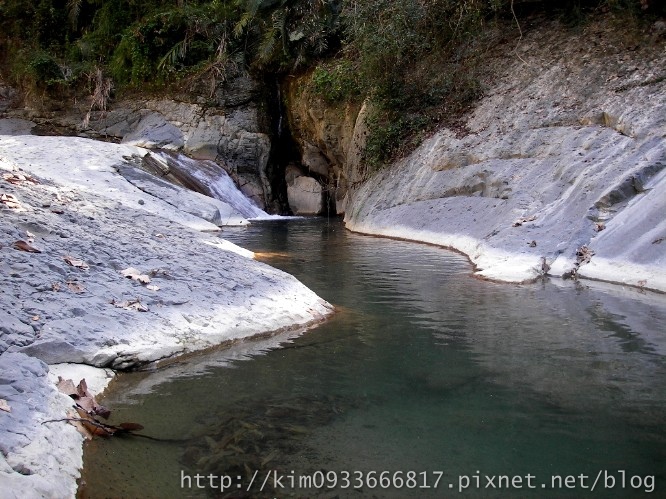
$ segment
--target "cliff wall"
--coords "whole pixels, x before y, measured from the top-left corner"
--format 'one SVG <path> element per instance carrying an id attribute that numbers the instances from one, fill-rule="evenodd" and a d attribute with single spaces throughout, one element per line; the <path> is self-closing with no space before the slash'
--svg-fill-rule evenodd
<path id="1" fill-rule="evenodd" d="M 467 254 L 482 277 L 520 283 L 544 275 L 595 278 L 666 292 L 666 56 L 663 33 L 647 33 L 639 40 L 625 39 L 615 26 L 599 20 L 563 37 L 558 23 L 545 24 L 527 33 L 505 57 L 494 60 L 487 73 L 485 96 L 465 119 L 462 133 L 443 128 L 409 156 L 383 170 L 354 190 L 345 215 L 347 227 L 353 231 L 409 239 L 447 246 Z"/>

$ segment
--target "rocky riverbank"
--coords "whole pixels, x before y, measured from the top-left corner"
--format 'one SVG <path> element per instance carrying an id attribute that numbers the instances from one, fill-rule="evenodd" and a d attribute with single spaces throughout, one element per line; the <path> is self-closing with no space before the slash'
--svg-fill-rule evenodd
<path id="1" fill-rule="evenodd" d="M 511 53 L 491 62 L 485 83 L 486 94 L 457 130 L 444 129 L 425 141 L 414 153 L 376 175 L 355 190 L 346 211 L 347 228 L 359 232 L 421 241 L 453 248 L 467 254 L 481 277 L 521 283 L 543 276 L 596 279 L 666 292 L 666 277 L 666 57 L 663 31 L 655 30 L 638 39 L 603 20 L 562 36 L 562 27 L 555 22 L 526 33 Z"/>
<path id="2" fill-rule="evenodd" d="M 83 376 L 96 390 L 102 389 L 112 369 L 130 369 L 164 358 L 249 337 L 294 328 L 304 328 L 325 318 L 333 309 L 293 277 L 252 259 L 252 254 L 218 237 L 219 225 L 230 219 L 240 224 L 248 222 L 234 207 L 149 177 L 135 167 L 135 159 L 149 153 L 140 147 L 99 142 L 75 137 L 38 137 L 26 134 L 32 124 L 18 121 L 0 121 L 0 255 L 0 399 L 4 400 L 0 414 L 0 476 L 4 497 L 73 497 L 81 463 L 81 436 L 65 422 L 42 424 L 48 420 L 65 418 L 72 400 L 56 391 L 49 369 L 77 383 Z M 72 364 L 94 366 L 85 372 L 72 369 Z"/>

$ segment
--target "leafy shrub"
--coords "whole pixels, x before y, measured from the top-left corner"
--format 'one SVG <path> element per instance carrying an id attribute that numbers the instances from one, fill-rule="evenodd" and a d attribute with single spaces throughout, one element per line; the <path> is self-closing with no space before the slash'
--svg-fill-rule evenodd
<path id="1" fill-rule="evenodd" d="M 483 92 L 477 76 L 481 49 L 477 43 L 488 22 L 505 5 L 499 0 L 431 0 L 427 2 L 408 0 L 376 0 L 371 2 L 356 0 L 344 0 L 342 17 L 347 43 L 347 52 L 355 56 L 354 65 L 359 68 L 358 80 L 363 82 L 366 90 L 374 102 L 377 113 L 369 122 L 369 134 L 366 151 L 366 160 L 374 169 L 408 150 L 437 125 L 455 121 Z"/>
<path id="2" fill-rule="evenodd" d="M 24 50 L 16 54 L 13 69 L 14 76 L 17 81 L 27 89 L 48 89 L 65 82 L 64 74 L 57 60 L 49 53 L 43 50 L 28 51 Z"/>
<path id="3" fill-rule="evenodd" d="M 348 59 L 340 59 L 334 61 L 320 64 L 316 66 L 312 74 L 312 85 L 315 93 L 323 98 L 329 103 L 333 103 L 358 99 L 362 94 L 363 89 L 358 74 L 358 70 Z"/>

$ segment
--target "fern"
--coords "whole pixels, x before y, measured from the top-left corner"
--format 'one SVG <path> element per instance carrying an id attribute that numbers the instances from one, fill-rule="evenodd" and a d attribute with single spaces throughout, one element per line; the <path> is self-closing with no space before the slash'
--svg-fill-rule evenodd
<path id="1" fill-rule="evenodd" d="M 80 11 L 83 0 L 68 0 L 67 4 L 68 14 L 69 19 L 72 24 L 73 29 L 76 30 L 77 28 Z"/>
<path id="2" fill-rule="evenodd" d="M 233 29 L 233 33 L 236 38 L 240 38 L 246 30 L 250 25 L 254 18 L 254 13 L 248 11 L 243 14 L 240 19 L 235 25 Z"/>
<path id="3" fill-rule="evenodd" d="M 188 44 L 187 38 L 176 43 L 162 58 L 158 64 L 158 70 L 174 69 L 179 61 L 184 59 L 187 53 Z"/>
<path id="4" fill-rule="evenodd" d="M 280 35 L 280 31 L 274 27 L 271 27 L 265 32 L 259 45 L 257 57 L 260 63 L 263 64 L 270 62 L 277 46 L 277 39 Z"/>

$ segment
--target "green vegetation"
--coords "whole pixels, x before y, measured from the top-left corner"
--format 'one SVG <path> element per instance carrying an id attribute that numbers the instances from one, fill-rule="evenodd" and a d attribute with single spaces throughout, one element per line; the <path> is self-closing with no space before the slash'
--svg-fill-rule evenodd
<path id="1" fill-rule="evenodd" d="M 360 83 L 360 73 L 356 66 L 348 59 L 338 59 L 331 61 L 326 61 L 321 63 L 316 66 L 312 74 L 312 85 L 315 92 L 322 97 L 330 104 L 334 104 L 338 102 L 361 98 L 363 95 L 363 89 Z"/>
<path id="2" fill-rule="evenodd" d="M 204 81 L 212 89 L 244 68 L 261 78 L 311 71 L 311 88 L 331 105 L 372 99 L 376 112 L 372 119 L 367 153 L 370 164 L 381 165 L 436 126 L 453 125 L 482 93 L 478 76 L 483 67 L 483 55 L 497 42 L 485 38 L 497 20 L 516 26 L 524 16 L 536 13 L 578 24 L 601 10 L 620 12 L 641 20 L 666 13 L 666 7 L 656 0 L 210 0 L 5 0 L 0 2 L 3 33 L 0 37 L 0 69 L 2 76 L 21 86 L 26 94 L 50 96 L 57 98 L 83 92 L 109 97 L 112 84 L 116 91 L 167 92 L 172 88 L 189 89 Z"/>

